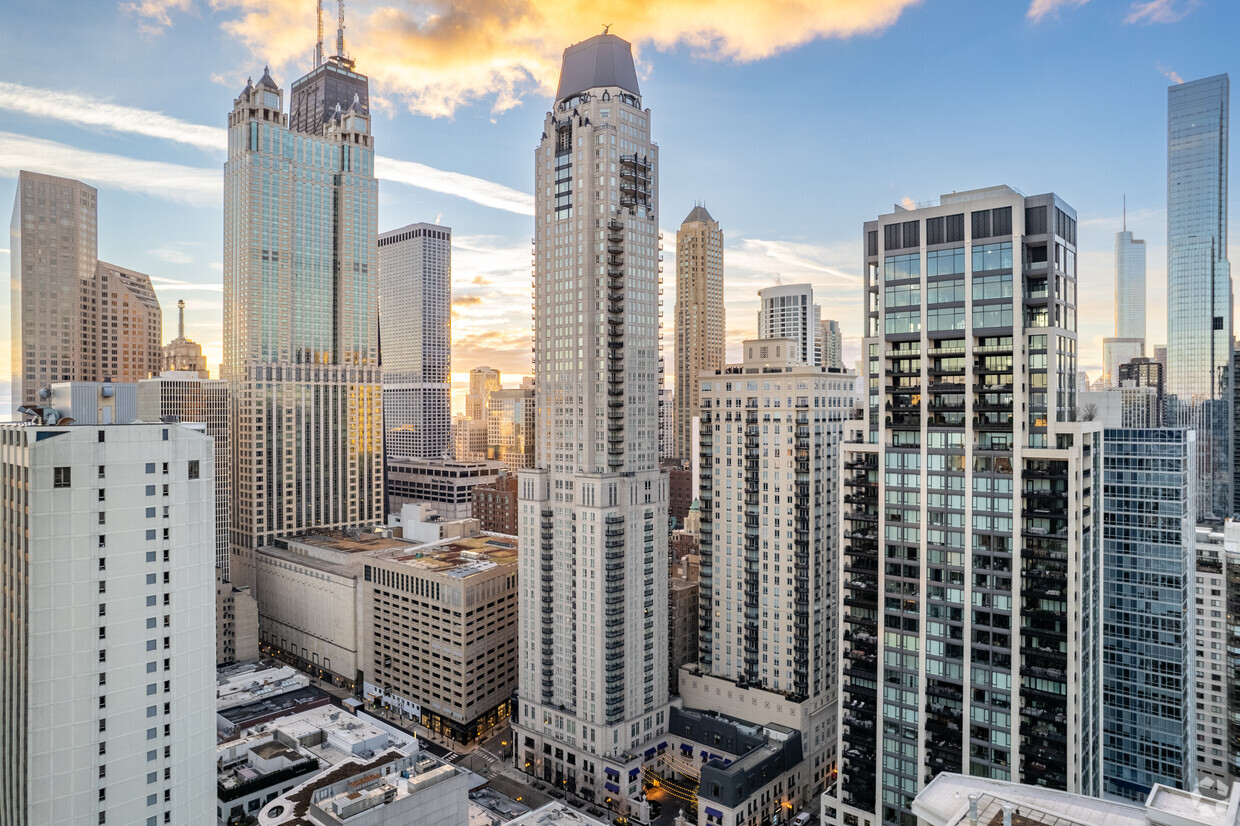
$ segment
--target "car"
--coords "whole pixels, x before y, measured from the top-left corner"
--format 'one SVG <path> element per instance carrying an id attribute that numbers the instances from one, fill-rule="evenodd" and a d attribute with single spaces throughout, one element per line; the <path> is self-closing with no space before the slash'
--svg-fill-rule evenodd
<path id="1" fill-rule="evenodd" d="M 801 812 L 792 820 L 793 826 L 807 826 L 811 819 L 811 815 L 806 812 Z"/>

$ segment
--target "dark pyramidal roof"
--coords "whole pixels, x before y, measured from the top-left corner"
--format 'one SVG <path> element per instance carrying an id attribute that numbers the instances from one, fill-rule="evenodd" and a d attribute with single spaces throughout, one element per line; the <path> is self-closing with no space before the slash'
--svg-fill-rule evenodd
<path id="1" fill-rule="evenodd" d="M 691 211 L 682 223 L 700 222 L 707 223 L 712 223 L 715 221 L 705 207 L 701 205 L 696 205 Z"/>
<path id="2" fill-rule="evenodd" d="M 640 94 L 630 43 L 614 35 L 601 34 L 565 49 L 556 99 L 561 100 L 592 88 L 603 87 L 620 87 L 636 96 Z"/>

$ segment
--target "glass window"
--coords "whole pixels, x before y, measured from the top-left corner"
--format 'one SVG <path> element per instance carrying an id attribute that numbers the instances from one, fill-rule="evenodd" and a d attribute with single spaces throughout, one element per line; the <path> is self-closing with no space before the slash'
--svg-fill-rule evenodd
<path id="1" fill-rule="evenodd" d="M 889 256 L 884 259 L 885 280 L 893 280 L 920 277 L 920 255 L 916 253 L 901 255 Z"/>
<path id="2" fill-rule="evenodd" d="M 928 331 L 932 332 L 952 330 L 963 330 L 965 326 L 965 311 L 963 307 L 928 309 L 927 316 Z"/>
<path id="3" fill-rule="evenodd" d="M 921 330 L 920 310 L 889 312 L 884 316 L 884 329 L 886 334 L 901 333 L 915 333 Z"/>
<path id="4" fill-rule="evenodd" d="M 1010 304 L 998 304 L 994 305 L 975 306 L 973 310 L 973 329 L 1003 327 L 1010 327 L 1012 323 L 1012 308 Z"/>
<path id="5" fill-rule="evenodd" d="M 1010 242 L 1005 243 L 977 245 L 973 245 L 973 253 L 972 268 L 974 272 L 1007 269 L 1012 269 L 1012 247 Z"/>
<path id="6" fill-rule="evenodd" d="M 885 308 L 916 306 L 920 304 L 920 290 L 917 284 L 891 286 L 885 288 Z"/>
<path id="7" fill-rule="evenodd" d="M 928 276 L 963 274 L 965 270 L 965 262 L 964 247 L 953 249 L 927 252 L 926 272 Z"/>
<path id="8" fill-rule="evenodd" d="M 1009 298 L 1013 295 L 1012 277 L 1010 274 L 992 276 L 974 277 L 972 284 L 972 297 L 974 301 L 990 299 Z"/>
<path id="9" fill-rule="evenodd" d="M 965 301 L 964 279 L 952 279 L 945 281 L 932 283 L 927 286 L 927 304 L 939 304 Z"/>

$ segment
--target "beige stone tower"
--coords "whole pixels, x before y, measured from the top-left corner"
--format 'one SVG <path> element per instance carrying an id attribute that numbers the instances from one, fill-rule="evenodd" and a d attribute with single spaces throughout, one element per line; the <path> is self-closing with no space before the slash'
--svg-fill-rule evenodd
<path id="1" fill-rule="evenodd" d="M 691 459 L 693 420 L 699 408 L 699 373 L 703 370 L 714 370 L 722 367 L 724 362 L 725 311 L 723 301 L 723 232 L 704 206 L 698 205 L 689 213 L 677 233 L 676 262 L 675 345 L 674 456 L 681 459 Z"/>
<path id="2" fill-rule="evenodd" d="M 186 303 L 180 299 L 177 303 L 178 313 L 178 336 L 163 347 L 163 371 L 194 372 L 201 379 L 209 379 L 209 373 L 201 345 L 185 337 L 184 315 Z"/>

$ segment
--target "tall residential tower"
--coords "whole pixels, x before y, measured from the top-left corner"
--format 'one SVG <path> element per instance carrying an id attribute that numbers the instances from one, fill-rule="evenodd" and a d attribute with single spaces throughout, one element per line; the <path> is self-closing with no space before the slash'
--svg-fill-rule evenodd
<path id="1" fill-rule="evenodd" d="M 441 458 L 450 455 L 452 443 L 450 397 L 451 298 L 451 228 L 420 222 L 381 234 L 378 239 L 379 280 L 380 284 L 379 324 L 382 341 L 383 408 L 386 456 L 401 458 Z"/>
<path id="2" fill-rule="evenodd" d="M 843 597 L 840 669 L 840 782 L 825 808 L 833 822 L 915 825 L 909 805 L 916 792 L 938 772 L 960 772 L 1092 793 L 1098 790 L 1096 658 L 1098 571 L 1099 422 L 1076 423 L 1076 219 L 1074 210 L 1053 194 L 1028 197 L 1006 186 L 944 195 L 937 205 L 885 214 L 865 225 L 864 443 L 845 444 L 840 575 Z"/>
<path id="3" fill-rule="evenodd" d="M 629 42 L 605 33 L 565 49 L 557 94 L 535 154 L 536 198 L 534 313 L 537 431 L 535 468 L 520 472 L 520 716 L 514 723 L 516 765 L 581 796 L 627 812 L 639 796 L 643 748 L 668 730 L 667 559 L 668 482 L 658 465 L 659 290 L 658 151 L 650 139 L 651 111 L 643 107 Z"/>
<path id="4" fill-rule="evenodd" d="M 699 374 L 704 370 L 717 370 L 723 366 L 725 345 L 725 312 L 723 300 L 723 232 L 704 206 L 698 205 L 688 215 L 677 232 L 676 251 L 675 358 L 674 430 L 673 457 L 691 459 L 693 419 L 699 412 Z"/>
<path id="5" fill-rule="evenodd" d="M 1235 510 L 1231 496 L 1231 395 L 1227 376 L 1233 343 L 1233 297 L 1227 250 L 1229 80 L 1226 74 L 1171 86 L 1168 91 L 1167 389 L 1169 426 L 1196 428 L 1199 478 L 1198 515 L 1225 516 Z"/>
<path id="6" fill-rule="evenodd" d="M 356 91 L 349 104 L 290 123 L 279 87 L 266 70 L 257 84 L 247 82 L 228 117 L 229 154 L 225 169 L 224 242 L 224 368 L 231 398 L 233 581 L 252 585 L 253 551 L 276 537 L 305 527 L 332 528 L 378 522 L 382 517 L 382 416 L 377 334 L 378 290 L 376 263 L 377 184 L 373 172 L 374 148 L 364 96 Z M 363 91 L 367 79 L 352 71 L 351 61 L 337 55 L 294 86 L 294 97 L 321 74 L 343 76 Z"/>
<path id="7" fill-rule="evenodd" d="M 812 284 L 805 283 L 767 287 L 758 291 L 760 306 L 758 317 L 758 339 L 791 339 L 797 342 L 801 359 L 805 364 L 816 365 L 821 364 L 821 309 L 814 301 Z"/>

